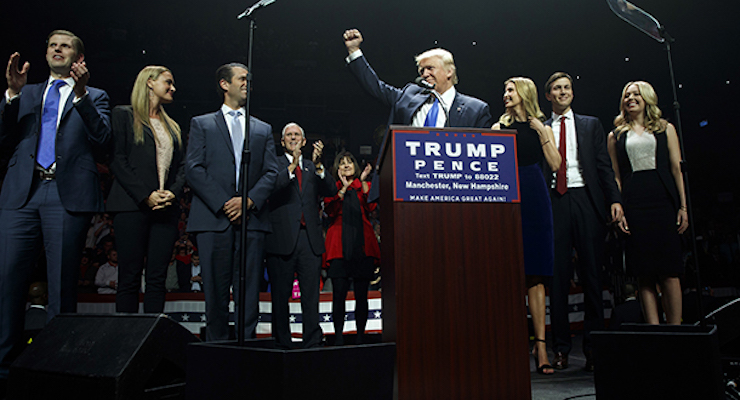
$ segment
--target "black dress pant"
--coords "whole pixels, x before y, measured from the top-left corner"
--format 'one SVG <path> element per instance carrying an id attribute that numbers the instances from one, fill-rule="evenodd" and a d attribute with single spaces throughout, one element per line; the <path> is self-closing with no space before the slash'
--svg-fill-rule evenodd
<path id="1" fill-rule="evenodd" d="M 552 190 L 551 195 L 553 210 L 555 253 L 555 265 L 550 298 L 551 324 L 553 339 L 553 351 L 568 354 L 572 349 L 569 318 L 570 307 L 568 301 L 571 280 L 573 276 L 574 265 L 571 261 L 574 247 L 578 257 L 577 267 L 578 277 L 583 289 L 585 314 L 583 349 L 585 353 L 590 351 L 590 331 L 604 328 L 604 316 L 602 294 L 602 268 L 604 256 L 605 227 L 598 217 L 597 212 L 585 188 L 569 188 L 563 196 Z"/>
<path id="2" fill-rule="evenodd" d="M 139 309 L 139 296 L 142 273 L 145 269 L 144 313 L 162 313 L 164 309 L 166 289 L 165 284 L 167 269 L 178 234 L 177 225 L 177 214 L 174 209 L 169 208 L 165 210 L 120 212 L 114 216 L 114 226 L 116 233 L 116 248 L 118 252 L 118 287 L 116 297 L 116 311 L 124 313 L 137 313 Z"/>
<path id="3" fill-rule="evenodd" d="M 235 316 L 239 311 L 239 260 L 241 244 L 241 234 L 239 225 L 232 225 L 223 232 L 200 232 L 197 236 L 204 293 L 206 302 L 206 340 L 211 341 L 221 341 L 229 339 L 229 317 L 230 287 L 233 286 L 233 297 L 235 304 Z M 247 232 L 247 247 L 245 301 L 245 316 L 244 337 L 248 339 L 255 337 L 259 314 L 259 292 L 263 273 L 264 245 L 265 233 L 260 231 L 251 231 Z"/>
<path id="4" fill-rule="evenodd" d="M 289 319 L 289 301 L 291 297 L 294 277 L 297 273 L 301 295 L 301 303 L 303 348 L 315 347 L 319 345 L 322 333 L 319 323 L 319 305 L 321 257 L 314 254 L 309 242 L 307 233 L 305 229 L 301 229 L 298 236 L 298 240 L 294 252 L 287 256 L 267 254 L 268 270 L 270 279 L 272 296 L 272 328 L 278 347 L 287 349 L 292 347 Z"/>

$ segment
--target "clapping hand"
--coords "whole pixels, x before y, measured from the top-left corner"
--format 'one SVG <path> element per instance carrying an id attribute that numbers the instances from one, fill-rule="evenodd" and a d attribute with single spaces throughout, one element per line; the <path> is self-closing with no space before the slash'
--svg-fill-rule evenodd
<path id="1" fill-rule="evenodd" d="M 86 91 L 87 91 L 86 86 L 88 82 L 90 75 L 89 71 L 87 68 L 86 64 L 83 60 L 82 62 L 76 62 L 71 65 L 70 74 L 76 82 L 74 88 L 75 95 L 79 98 L 85 95 Z"/>
<path id="2" fill-rule="evenodd" d="M 322 155 L 324 145 L 320 139 L 313 144 L 313 149 L 312 160 L 314 164 L 318 164 L 317 163 L 320 159 Z"/>
<path id="3" fill-rule="evenodd" d="M 27 82 L 27 75 L 30 68 L 30 62 L 25 62 L 20 70 L 18 66 L 20 59 L 20 54 L 15 51 L 10 57 L 6 71 L 6 76 L 8 87 L 8 94 L 11 98 L 20 93 L 21 89 Z"/>

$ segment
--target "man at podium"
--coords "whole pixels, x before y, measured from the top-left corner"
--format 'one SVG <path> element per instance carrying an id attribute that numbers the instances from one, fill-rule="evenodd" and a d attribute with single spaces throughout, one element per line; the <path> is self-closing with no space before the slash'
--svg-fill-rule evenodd
<path id="1" fill-rule="evenodd" d="M 360 48 L 363 38 L 358 29 L 349 29 L 344 32 L 343 36 L 349 55 L 346 59 L 350 71 L 358 80 L 361 86 L 372 96 L 391 108 L 389 125 L 394 124 L 421 127 L 469 127 L 490 129 L 492 122 L 488 104 L 482 100 L 456 92 L 454 85 L 458 82 L 457 72 L 452 54 L 448 51 L 440 48 L 429 50 L 415 57 L 417 68 L 423 81 L 418 84 L 409 83 L 402 89 L 391 86 L 380 80 L 365 58 Z"/>
<path id="2" fill-rule="evenodd" d="M 418 127 L 461 127 L 489 129 L 493 123 L 487 102 L 457 92 L 454 85 L 458 82 L 457 72 L 453 57 L 449 51 L 439 48 L 429 50 L 415 57 L 418 71 L 420 76 L 415 83 L 408 83 L 402 90 L 387 84 L 379 79 L 359 48 L 363 38 L 359 30 L 351 29 L 344 31 L 343 38 L 349 54 L 346 59 L 349 69 L 366 92 L 391 108 L 388 125 L 402 125 Z M 368 202 L 378 201 L 379 193 L 378 174 L 372 176 L 371 190 L 368 195 Z M 378 159 L 382 157 L 382 147 Z"/>

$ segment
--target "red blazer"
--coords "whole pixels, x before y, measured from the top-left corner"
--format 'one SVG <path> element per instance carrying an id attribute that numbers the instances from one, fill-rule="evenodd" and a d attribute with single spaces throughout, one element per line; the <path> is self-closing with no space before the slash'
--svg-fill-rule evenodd
<path id="1" fill-rule="evenodd" d="M 324 260 L 327 264 L 333 259 L 343 258 L 342 247 L 342 208 L 343 200 L 337 195 L 330 197 L 324 197 L 325 211 L 333 220 L 326 234 L 326 249 Z M 368 194 L 362 192 L 362 186 L 359 179 L 355 179 L 352 183 L 349 188 L 356 190 L 363 211 L 362 216 L 363 222 L 364 244 L 364 251 L 365 255 L 380 260 L 380 251 L 378 243 L 372 227 L 367 216 L 368 213 L 376 208 L 377 204 L 367 202 Z M 336 181 L 337 188 L 341 190 L 342 186 L 341 181 Z"/>

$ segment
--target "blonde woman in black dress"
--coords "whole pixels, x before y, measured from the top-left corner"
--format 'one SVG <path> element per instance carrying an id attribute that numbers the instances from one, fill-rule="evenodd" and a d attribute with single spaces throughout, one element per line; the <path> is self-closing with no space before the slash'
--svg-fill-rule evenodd
<path id="1" fill-rule="evenodd" d="M 539 106 L 536 86 L 531 79 L 524 77 L 513 77 L 504 82 L 504 92 L 503 96 L 505 111 L 491 129 L 515 129 L 517 133 L 517 156 L 521 198 L 521 212 L 524 261 L 528 303 L 533 325 L 535 338 L 533 354 L 536 360 L 537 372 L 541 374 L 553 374 L 554 370 L 548 359 L 545 340 L 546 322 L 545 280 L 553 275 L 554 259 L 554 239 L 552 209 L 547 187 L 541 168 L 543 161 L 555 172 L 561 164 L 561 156 L 555 144 L 552 128 L 543 124 L 545 117 Z"/>
<path id="2" fill-rule="evenodd" d="M 620 113 L 615 119 L 615 129 L 608 136 L 608 148 L 616 178 L 622 194 L 624 205 L 624 215 L 619 222 L 620 229 L 627 234 L 626 251 L 627 270 L 638 277 L 640 298 L 646 323 L 659 324 L 657 286 L 661 288 L 663 309 L 668 324 L 681 324 L 682 296 L 679 277 L 683 272 L 680 241 L 680 236 L 688 227 L 686 200 L 680 163 L 681 157 L 678 138 L 674 126 L 661 117 L 662 113 L 657 106 L 657 96 L 652 86 L 647 81 L 628 82 L 623 89 L 620 105 Z"/>

